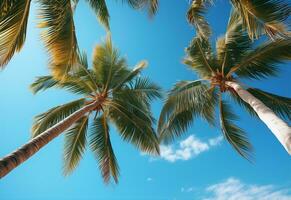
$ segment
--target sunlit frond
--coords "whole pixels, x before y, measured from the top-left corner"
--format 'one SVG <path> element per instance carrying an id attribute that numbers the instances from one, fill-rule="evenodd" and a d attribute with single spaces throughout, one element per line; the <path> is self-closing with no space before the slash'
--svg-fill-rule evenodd
<path id="1" fill-rule="evenodd" d="M 207 21 L 206 20 L 204 15 L 208 7 L 212 4 L 212 0 L 192 0 L 191 6 L 190 7 L 187 13 L 187 18 L 189 22 L 189 23 L 193 24 L 196 30 L 197 34 L 197 36 L 206 39 L 208 39 L 211 33 L 211 30 L 209 25 Z"/>
<path id="2" fill-rule="evenodd" d="M 276 36 L 282 37 L 286 36 L 287 29 L 283 23 L 290 15 L 290 9 L 291 11 L 290 5 L 286 1 L 280 0 L 251 0 L 253 1 L 245 0 L 231 0 L 232 4 L 237 10 L 240 14 L 243 20 L 244 27 L 248 30 L 249 37 L 252 39 L 257 39 L 260 35 L 265 34 L 274 39 Z"/>
<path id="3" fill-rule="evenodd" d="M 50 67 L 55 78 L 60 79 L 64 78 L 70 70 L 78 61 L 77 50 L 78 49 L 77 40 L 75 33 L 75 27 L 73 19 L 73 13 L 71 4 L 71 0 L 39 0 L 40 6 L 40 10 L 39 17 L 41 21 L 39 24 L 39 27 L 43 28 L 42 38 L 48 51 L 50 55 Z"/>
<path id="4" fill-rule="evenodd" d="M 95 118 L 91 127 L 90 140 L 90 147 L 99 163 L 99 167 L 101 171 L 103 179 L 107 184 L 110 180 L 111 176 L 112 176 L 116 183 L 118 182 L 119 170 L 118 164 L 111 144 L 109 130 L 109 126 L 107 122 L 106 117 L 104 114 L 96 119 Z"/>
<path id="5" fill-rule="evenodd" d="M 227 140 L 240 155 L 245 158 L 249 160 L 251 157 L 252 146 L 249 142 L 247 137 L 243 130 L 233 123 L 233 122 L 239 118 L 234 114 L 230 108 L 230 105 L 229 105 L 222 100 L 221 99 L 219 103 L 220 111 L 220 122 L 222 131 L 224 135 L 224 136 Z"/>
<path id="6" fill-rule="evenodd" d="M 254 88 L 250 88 L 246 90 L 251 93 L 254 96 L 261 101 L 268 107 L 274 111 L 274 112 L 280 116 L 289 120 L 291 120 L 291 100 L 290 98 L 277 95 L 258 89 Z"/>
<path id="7" fill-rule="evenodd" d="M 277 41 L 263 43 L 253 50 L 247 53 L 241 61 L 241 62 L 231 68 L 227 76 L 231 76 L 234 72 L 239 78 L 244 78 L 259 79 L 277 75 L 278 69 L 278 65 L 284 61 L 291 59 L 291 40 L 275 40 Z"/>
<path id="8" fill-rule="evenodd" d="M 88 124 L 88 116 L 83 116 L 80 120 L 76 122 L 72 128 L 66 132 L 65 136 L 64 153 L 64 175 L 68 175 L 73 172 L 73 171 L 78 165 L 83 155 L 86 148 L 86 136 Z"/>
<path id="9" fill-rule="evenodd" d="M 158 132 L 161 140 L 167 143 L 171 141 L 175 138 L 183 134 L 189 127 L 192 123 L 196 117 L 202 117 L 211 124 L 214 125 L 215 111 L 215 106 L 217 102 L 217 97 L 215 92 L 209 89 L 209 86 L 205 84 L 200 81 L 182 81 L 177 83 L 174 87 L 169 93 L 161 112 L 158 125 Z"/>
<path id="10" fill-rule="evenodd" d="M 194 38 L 191 42 L 189 47 L 185 50 L 187 55 L 184 59 L 184 63 L 190 67 L 192 69 L 199 74 L 199 76 L 206 79 L 210 77 L 215 70 L 216 72 L 216 65 L 213 64 L 214 62 L 213 56 L 211 50 L 211 46 L 209 42 L 209 41 L 202 39 L 198 38 Z"/>
<path id="11" fill-rule="evenodd" d="M 78 100 L 49 109 L 48 111 L 38 115 L 34 118 L 34 120 L 32 128 L 32 136 L 35 137 L 41 133 L 54 125 L 68 116 L 80 108 L 84 105 L 85 101 L 84 99 L 78 99 Z"/>
<path id="12" fill-rule="evenodd" d="M 222 74 L 227 74 L 230 68 L 237 64 L 239 64 L 241 60 L 248 50 L 250 49 L 251 45 L 251 41 L 248 36 L 246 32 L 242 28 L 242 22 L 241 18 L 238 13 L 234 10 L 233 10 L 230 17 L 225 35 L 221 37 L 217 40 L 216 47 L 217 58 Z"/>
<path id="13" fill-rule="evenodd" d="M 128 141 L 134 145 L 142 151 L 152 154 L 158 154 L 159 150 L 158 140 L 153 127 L 152 128 L 153 123 L 153 119 L 150 112 L 144 104 L 139 98 L 134 98 L 130 98 L 125 100 L 120 98 L 114 100 L 107 103 L 107 105 L 109 108 L 109 115 L 111 120 L 117 128 L 119 133 L 124 140 Z"/>
<path id="14" fill-rule="evenodd" d="M 103 85 L 103 89 L 107 90 L 114 87 L 119 84 L 121 79 L 128 75 L 129 71 L 126 67 L 127 66 L 125 60 L 126 59 L 120 58 L 120 56 L 118 50 L 112 46 L 112 42 L 110 36 L 111 35 L 108 35 L 104 43 L 95 47 L 93 55 L 93 69 L 96 75 L 98 80 L 97 81 L 101 83 Z"/>
<path id="15" fill-rule="evenodd" d="M 105 28 L 109 30 L 110 28 L 109 21 L 110 17 L 106 3 L 106 1 L 104 0 L 87 0 L 91 7 L 93 9 L 97 16 L 101 24 L 105 26 Z"/>
<path id="16" fill-rule="evenodd" d="M 82 80 L 82 79 L 81 75 L 79 78 L 70 76 L 68 76 L 64 79 L 62 81 L 58 80 L 57 80 L 52 76 L 40 76 L 42 77 L 37 77 L 37 78 L 34 83 L 31 84 L 30 89 L 34 92 L 32 93 L 36 93 L 42 90 L 46 90 L 53 87 L 58 88 L 62 88 L 67 90 L 75 94 L 79 94 L 88 95 L 95 92 L 96 90 L 90 85 L 85 81 L 87 80 Z"/>
<path id="17" fill-rule="evenodd" d="M 119 83 L 112 89 L 116 90 L 119 89 L 119 88 L 128 82 L 129 82 L 133 79 L 147 66 L 147 62 L 146 61 L 142 61 L 140 62 L 139 62 L 133 70 L 125 74 L 125 77 L 121 78 Z"/>
<path id="18" fill-rule="evenodd" d="M 5 66 L 10 60 L 14 54 L 16 52 L 20 51 L 24 44 L 26 38 L 27 24 L 29 13 L 31 0 L 18 1 L 12 0 L 3 0 L 0 4 L 0 43 L 0 68 Z"/>

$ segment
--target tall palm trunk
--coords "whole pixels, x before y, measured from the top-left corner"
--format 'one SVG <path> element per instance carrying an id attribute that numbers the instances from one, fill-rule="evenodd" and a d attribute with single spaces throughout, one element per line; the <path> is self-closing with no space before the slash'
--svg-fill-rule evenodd
<path id="1" fill-rule="evenodd" d="M 15 151 L 0 160 L 0 178 L 4 177 L 6 175 L 15 168 L 28 159 L 37 152 L 44 146 L 58 136 L 72 125 L 87 113 L 97 107 L 100 103 L 99 101 L 95 101 L 81 108 L 70 115 L 63 120 L 56 124 L 39 135 L 31 140 L 27 143 Z"/>
<path id="2" fill-rule="evenodd" d="M 291 129 L 289 125 L 281 119 L 269 108 L 262 102 L 247 91 L 242 88 L 237 82 L 231 82 L 229 81 L 225 83 L 235 90 L 242 100 L 249 104 L 254 110 L 258 115 L 259 117 L 267 126 L 273 133 L 284 147 L 289 154 L 291 155 Z"/>

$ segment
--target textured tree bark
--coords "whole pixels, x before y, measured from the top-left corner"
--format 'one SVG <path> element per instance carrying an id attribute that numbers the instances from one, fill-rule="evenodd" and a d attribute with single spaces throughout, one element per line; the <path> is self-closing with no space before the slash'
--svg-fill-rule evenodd
<path id="1" fill-rule="evenodd" d="M 94 109 L 100 104 L 97 100 L 81 108 L 70 115 L 63 120 L 56 124 L 28 142 L 24 145 L 10 154 L 0 160 L 0 178 L 2 178 L 15 168 L 31 157 L 43 147 L 51 141 L 58 136 L 72 125 L 87 113 Z"/>
<path id="2" fill-rule="evenodd" d="M 262 102 L 246 90 L 243 89 L 237 82 L 233 82 L 227 81 L 226 84 L 235 90 L 242 100 L 249 104 L 254 110 L 258 115 L 259 117 L 267 126 L 272 132 L 280 142 L 289 154 L 290 156 L 291 154 L 291 129 L 289 125 L 281 119 L 269 108 Z"/>

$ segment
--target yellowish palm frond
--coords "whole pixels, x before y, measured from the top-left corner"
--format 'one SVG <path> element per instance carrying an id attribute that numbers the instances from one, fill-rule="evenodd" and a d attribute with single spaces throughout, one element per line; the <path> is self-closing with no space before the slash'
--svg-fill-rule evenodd
<path id="1" fill-rule="evenodd" d="M 73 19 L 73 12 L 70 0 L 40 0 L 41 6 L 39 17 L 41 21 L 38 26 L 45 29 L 42 33 L 42 38 L 48 51 L 50 55 L 50 67 L 55 78 L 62 79 L 78 61 L 77 50 L 78 49 L 77 40 L 75 33 L 75 27 Z"/>
<path id="2" fill-rule="evenodd" d="M 5 0 L 0 3 L 0 9 L 1 7 L 0 14 L 0 67 L 4 67 L 10 60 L 14 54 L 16 52 L 20 51 L 24 43 L 26 38 L 26 34 L 27 24 L 31 0 L 18 1 L 14 0 Z"/>

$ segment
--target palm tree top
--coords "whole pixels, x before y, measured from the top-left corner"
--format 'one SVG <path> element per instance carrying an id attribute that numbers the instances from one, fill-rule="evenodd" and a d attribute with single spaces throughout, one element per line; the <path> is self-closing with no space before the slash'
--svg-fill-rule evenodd
<path id="1" fill-rule="evenodd" d="M 215 125 L 216 114 L 215 111 L 217 106 L 219 110 L 221 128 L 225 137 L 240 155 L 249 159 L 251 156 L 251 145 L 242 129 L 235 125 L 235 122 L 238 118 L 231 109 L 229 104 L 222 98 L 223 94 L 229 94 L 238 104 L 242 106 L 254 116 L 257 116 L 253 109 L 239 97 L 235 90 L 226 83 L 231 82 L 238 82 L 244 79 L 262 79 L 278 75 L 279 69 L 278 64 L 291 59 L 291 39 L 281 39 L 265 42 L 258 45 L 254 46 L 246 31 L 243 27 L 243 22 L 239 16 L 238 10 L 233 10 L 229 21 L 225 35 L 216 40 L 216 47 L 214 51 L 209 39 L 198 36 L 193 39 L 186 51 L 186 56 L 183 61 L 189 68 L 197 73 L 200 79 L 192 81 L 180 81 L 169 92 L 160 116 L 158 129 L 161 139 L 165 142 L 169 142 L 186 131 L 197 117 L 201 117 L 207 121 L 210 125 Z M 248 87 L 247 91 L 260 100 L 277 114 L 282 117 L 289 120 L 291 119 L 291 102 L 290 98 L 278 96 L 252 87 Z"/>
<path id="2" fill-rule="evenodd" d="M 78 45 L 75 29 L 74 18 L 74 11 L 80 0 L 39 0 L 37 2 L 39 7 L 38 12 L 39 26 L 43 30 L 41 35 L 49 55 L 49 59 L 50 67 L 54 76 L 60 78 L 70 71 L 70 67 L 78 62 L 78 57 L 77 53 Z M 14 0 L 1 0 L 0 5 L 0 68 L 5 67 L 13 56 L 15 52 L 19 52 L 22 48 L 25 42 L 26 36 L 28 19 L 30 12 L 30 6 L 33 0 L 26 0 L 22 1 Z M 107 7 L 106 0 L 86 0 L 95 13 L 100 23 L 109 31 L 110 27 L 109 23 L 110 19 L 109 11 Z M 158 0 L 126 0 L 121 2 L 125 2 L 135 9 L 146 9 L 151 17 L 157 12 L 158 6 Z"/>
<path id="3" fill-rule="evenodd" d="M 243 28 L 247 30 L 248 35 L 252 40 L 257 39 L 264 34 L 268 35 L 271 39 L 290 37 L 289 26 L 286 21 L 290 15 L 290 11 L 291 9 L 290 5 L 287 1 L 283 0 L 230 0 L 233 9 L 237 11 L 243 23 Z M 192 0 L 190 7 L 187 14 L 187 18 L 189 23 L 193 24 L 196 29 L 198 36 L 203 38 L 207 38 L 211 33 L 211 29 L 204 15 L 207 11 L 215 2 L 214 0 Z"/>
<path id="4" fill-rule="evenodd" d="M 72 113 L 80 108 L 93 102 L 99 102 L 93 110 L 77 122 L 70 130 L 66 132 L 65 140 L 64 159 L 64 170 L 65 174 L 72 172 L 78 164 L 84 152 L 87 145 L 87 139 L 90 147 L 99 163 L 99 167 L 105 182 L 109 182 L 111 175 L 117 183 L 118 179 L 118 166 L 110 140 L 110 123 L 116 127 L 122 139 L 131 143 L 141 150 L 151 154 L 159 154 L 159 149 L 158 140 L 153 127 L 155 122 L 150 109 L 150 102 L 155 99 L 161 97 L 160 88 L 147 78 L 140 77 L 139 74 L 146 65 L 145 61 L 140 62 L 134 69 L 129 69 L 125 59 L 120 56 L 118 50 L 114 48 L 110 37 L 107 37 L 106 41 L 102 44 L 95 47 L 93 55 L 93 61 L 92 68 L 89 68 L 85 53 L 79 54 L 78 59 L 78 64 L 72 67 L 73 71 L 68 74 L 63 80 L 55 80 L 52 76 L 46 76 L 38 77 L 36 81 L 30 86 L 34 93 L 54 87 L 64 89 L 76 94 L 82 95 L 83 97 L 72 102 L 52 108 L 46 112 L 36 116 L 32 130 L 34 137 L 56 124 Z M 87 137 L 87 128 L 89 134 Z"/>

